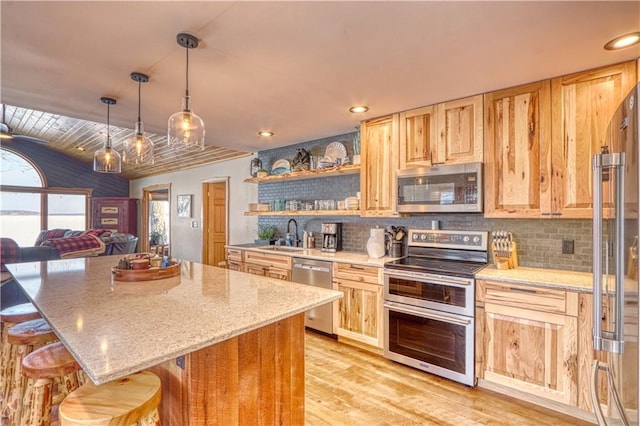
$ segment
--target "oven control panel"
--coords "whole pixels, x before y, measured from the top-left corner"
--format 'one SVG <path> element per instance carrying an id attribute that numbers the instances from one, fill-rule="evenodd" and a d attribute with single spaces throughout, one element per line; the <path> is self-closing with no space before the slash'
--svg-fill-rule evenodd
<path id="1" fill-rule="evenodd" d="M 408 241 L 409 246 L 423 247 L 448 248 L 487 251 L 488 232 L 484 231 L 428 230 L 409 230 Z"/>

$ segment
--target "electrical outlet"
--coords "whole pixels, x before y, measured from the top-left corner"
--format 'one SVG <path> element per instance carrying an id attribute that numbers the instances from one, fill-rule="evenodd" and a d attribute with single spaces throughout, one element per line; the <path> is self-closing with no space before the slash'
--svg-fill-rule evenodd
<path id="1" fill-rule="evenodd" d="M 574 254 L 574 240 L 569 240 L 563 239 L 562 242 L 562 254 Z"/>

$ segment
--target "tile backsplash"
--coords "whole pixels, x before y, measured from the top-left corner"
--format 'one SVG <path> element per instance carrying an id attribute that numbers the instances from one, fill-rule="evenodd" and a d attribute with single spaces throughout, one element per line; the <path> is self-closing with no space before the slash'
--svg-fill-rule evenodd
<path id="1" fill-rule="evenodd" d="M 325 222 L 343 222 L 343 249 L 349 251 L 366 252 L 366 243 L 370 234 L 370 229 L 378 226 L 384 228 L 391 225 L 417 229 L 430 229 L 432 220 L 439 220 L 441 230 L 478 230 L 483 231 L 506 230 L 512 232 L 518 248 L 518 258 L 520 266 L 539 267 L 587 272 L 591 272 L 592 256 L 592 222 L 587 219 L 487 219 L 481 214 L 427 214 L 398 218 L 362 218 L 357 216 L 260 216 L 259 224 L 271 224 L 277 227 L 279 236 L 285 236 L 288 220 L 294 217 L 298 226 L 298 235 L 301 240 L 303 230 L 313 232 L 316 237 L 316 245 L 320 244 L 320 225 Z M 360 182 L 359 175 L 347 175 L 276 183 L 260 184 L 258 191 L 258 202 L 268 202 L 281 199 L 289 200 L 312 201 L 318 199 L 328 199 L 343 200 L 347 197 L 357 195 Z M 269 169 L 271 164 L 281 158 L 290 160 L 296 155 L 296 148 L 303 147 L 315 155 L 323 155 L 324 147 L 333 141 L 343 141 L 349 155 L 352 154 L 350 141 L 353 134 L 347 134 L 296 145 L 260 152 L 259 156 L 265 168 Z M 562 240 L 574 240 L 574 254 L 562 254 Z"/>

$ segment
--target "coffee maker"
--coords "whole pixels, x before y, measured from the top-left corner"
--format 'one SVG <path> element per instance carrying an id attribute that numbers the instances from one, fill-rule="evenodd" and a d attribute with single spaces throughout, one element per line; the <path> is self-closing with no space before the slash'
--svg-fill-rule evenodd
<path id="1" fill-rule="evenodd" d="M 322 236 L 322 244 L 321 251 L 330 252 L 334 252 L 342 250 L 342 223 L 323 223 L 321 228 Z"/>

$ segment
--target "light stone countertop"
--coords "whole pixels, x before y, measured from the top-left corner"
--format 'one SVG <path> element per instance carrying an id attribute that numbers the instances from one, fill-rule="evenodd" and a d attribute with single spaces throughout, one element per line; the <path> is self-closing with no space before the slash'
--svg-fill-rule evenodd
<path id="1" fill-rule="evenodd" d="M 339 251 L 335 253 L 324 252 L 319 249 L 301 249 L 286 251 L 268 250 L 262 249 L 265 247 L 274 247 L 272 246 L 265 246 L 253 244 L 232 244 L 225 246 L 228 248 L 234 248 L 264 253 L 269 253 L 288 256 L 336 262 L 350 263 L 364 265 L 379 267 L 383 267 L 384 263 L 398 258 L 385 256 L 381 258 L 370 258 L 366 253 L 345 251 Z"/>
<path id="2" fill-rule="evenodd" d="M 268 278 L 190 262 L 183 262 L 180 276 L 161 280 L 137 282 L 112 282 L 111 267 L 116 265 L 121 255 L 13 264 L 6 265 L 21 287 L 94 383 L 101 384 L 127 375 L 217 343 L 338 299 L 342 296 L 340 292 Z"/>
<path id="3" fill-rule="evenodd" d="M 519 267 L 515 269 L 503 270 L 499 270 L 492 266 L 488 266 L 476 274 L 476 279 L 481 279 L 499 281 L 551 288 L 562 290 L 566 290 L 591 293 L 593 286 L 593 277 L 591 273 L 539 268 Z"/>

